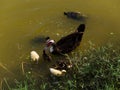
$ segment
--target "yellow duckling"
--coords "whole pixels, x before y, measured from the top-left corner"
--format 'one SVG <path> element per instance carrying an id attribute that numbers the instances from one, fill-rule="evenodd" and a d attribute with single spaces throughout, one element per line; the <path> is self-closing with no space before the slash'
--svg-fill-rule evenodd
<path id="1" fill-rule="evenodd" d="M 52 68 L 50 68 L 50 72 L 54 75 L 57 76 L 61 76 L 65 75 L 66 71 L 67 70 L 60 70 L 62 71 Z"/>
<path id="2" fill-rule="evenodd" d="M 31 60 L 33 61 L 37 61 L 37 64 L 39 60 L 39 56 L 37 52 L 36 51 L 32 51 L 30 52 L 31 56 Z"/>

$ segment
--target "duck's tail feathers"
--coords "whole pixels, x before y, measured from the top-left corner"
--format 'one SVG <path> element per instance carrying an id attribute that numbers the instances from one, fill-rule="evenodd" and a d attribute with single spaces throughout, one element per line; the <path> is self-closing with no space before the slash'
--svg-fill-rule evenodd
<path id="1" fill-rule="evenodd" d="M 78 32 L 84 32 L 85 28 L 85 24 L 80 24 L 78 28 L 77 27 Z"/>

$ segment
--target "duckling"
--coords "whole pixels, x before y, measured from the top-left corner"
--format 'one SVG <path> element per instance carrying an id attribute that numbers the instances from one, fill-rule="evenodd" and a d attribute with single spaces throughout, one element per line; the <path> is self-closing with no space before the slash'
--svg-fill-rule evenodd
<path id="1" fill-rule="evenodd" d="M 61 60 L 56 62 L 56 66 L 54 67 L 55 69 L 64 70 L 62 69 L 66 70 L 70 69 L 72 67 L 72 63 L 68 62 L 64 60 Z"/>
<path id="2" fill-rule="evenodd" d="M 67 65 L 65 61 L 64 60 L 60 60 L 56 62 L 56 67 L 55 68 L 60 70 L 64 70 L 62 69 L 66 70 L 67 69 Z"/>
<path id="3" fill-rule="evenodd" d="M 44 60 L 51 61 L 52 61 L 52 57 L 50 55 L 46 54 L 45 50 L 43 50 L 43 56 Z"/>
<path id="4" fill-rule="evenodd" d="M 64 76 L 66 72 L 66 70 L 59 70 L 52 68 L 50 68 L 50 71 L 53 75 L 58 76 Z"/>
<path id="5" fill-rule="evenodd" d="M 30 52 L 31 56 L 31 60 L 33 61 L 37 61 L 37 64 L 39 60 L 39 56 L 37 52 L 36 51 L 32 51 Z"/>

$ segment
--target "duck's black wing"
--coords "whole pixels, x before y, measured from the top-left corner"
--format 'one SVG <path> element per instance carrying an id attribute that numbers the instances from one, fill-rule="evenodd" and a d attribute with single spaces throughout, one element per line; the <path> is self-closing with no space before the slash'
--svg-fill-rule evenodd
<path id="1" fill-rule="evenodd" d="M 54 50 L 53 53 L 54 54 L 58 53 L 59 54 L 63 54 L 71 52 L 73 50 L 78 46 L 79 46 L 82 39 L 83 34 L 85 30 L 85 24 L 80 24 L 77 29 L 77 31 L 62 38 L 57 42 L 55 42 L 57 43 L 53 45 Z"/>
<path id="2" fill-rule="evenodd" d="M 59 48 L 60 52 L 63 53 L 68 53 L 75 49 L 78 45 L 79 46 L 82 39 L 83 33 L 79 32 L 75 32 L 75 33 L 70 34 L 60 39 L 56 44 L 57 48 Z"/>

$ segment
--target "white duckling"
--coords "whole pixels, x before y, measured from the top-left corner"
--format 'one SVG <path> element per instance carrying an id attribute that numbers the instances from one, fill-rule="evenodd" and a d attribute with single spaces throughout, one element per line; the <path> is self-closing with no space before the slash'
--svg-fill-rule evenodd
<path id="1" fill-rule="evenodd" d="M 37 61 L 37 64 L 39 60 L 39 56 L 37 52 L 36 51 L 32 51 L 30 52 L 31 56 L 31 60 L 33 61 Z"/>
<path id="2" fill-rule="evenodd" d="M 60 70 L 62 71 L 52 68 L 50 68 L 50 71 L 53 75 L 58 76 L 63 76 L 66 72 L 66 70 Z"/>

